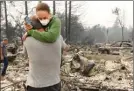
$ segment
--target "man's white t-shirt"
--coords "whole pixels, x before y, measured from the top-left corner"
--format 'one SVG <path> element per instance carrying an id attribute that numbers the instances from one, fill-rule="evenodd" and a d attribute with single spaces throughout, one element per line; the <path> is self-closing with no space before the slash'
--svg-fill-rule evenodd
<path id="1" fill-rule="evenodd" d="M 27 52 L 29 60 L 29 71 L 27 79 L 27 85 L 34 87 L 46 87 L 54 85 L 60 82 L 60 72 L 61 56 L 61 49 L 66 47 L 66 45 L 64 41 L 63 40 L 62 36 L 60 36 L 57 40 L 56 42 L 52 43 L 44 43 L 37 40 L 32 37 L 28 37 L 24 42 L 25 52 Z"/>

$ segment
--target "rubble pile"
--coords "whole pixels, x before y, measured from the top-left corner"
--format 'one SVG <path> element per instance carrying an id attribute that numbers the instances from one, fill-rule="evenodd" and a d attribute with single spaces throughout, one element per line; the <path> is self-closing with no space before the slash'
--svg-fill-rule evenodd
<path id="1" fill-rule="evenodd" d="M 79 52 L 75 53 L 77 54 L 85 58 L 85 59 L 83 60 L 88 61 L 87 64 L 94 61 L 95 65 L 91 71 L 88 71 L 89 73 L 85 75 L 80 72 L 82 71 L 73 71 L 74 67 L 73 67 L 72 63 L 74 63 L 77 69 L 83 65 L 78 64 L 74 58 L 75 55 L 69 53 L 64 59 L 65 59 L 64 62 L 65 62 L 61 69 L 64 73 L 62 74 L 63 76 L 62 80 L 66 80 L 64 81 L 67 83 L 65 87 L 64 85 L 62 89 L 69 87 L 68 88 L 68 90 L 62 90 L 65 91 L 134 91 L 132 90 L 133 84 L 133 57 L 131 52 L 130 54 L 129 50 L 127 53 L 125 49 L 125 52 L 121 51 L 123 53 L 119 53 L 122 55 L 115 56 L 117 55 L 113 55 L 99 54 L 93 53 L 89 51 L 85 51 L 88 50 L 83 48 L 82 51 L 79 47 Z M 78 59 L 77 59 L 78 62 L 80 60 Z M 111 55 L 111 59 L 110 57 Z M 69 90 L 70 89 L 72 90 Z"/>
<path id="2" fill-rule="evenodd" d="M 28 73 L 28 59 L 26 59 L 22 53 L 23 52 L 19 52 L 15 54 L 12 54 L 9 50 L 8 53 L 8 57 L 9 59 L 9 54 L 11 54 L 11 56 L 15 55 L 14 60 L 10 61 L 12 60 L 9 61 L 9 66 L 8 66 L 6 78 L 2 81 L 1 82 L 1 91 L 25 91 L 23 85 L 23 84 L 26 80 L 26 77 Z M 1 68 L 3 65 L 4 64 L 1 64 Z M 19 48 L 22 49 L 22 47 Z"/>
<path id="3" fill-rule="evenodd" d="M 63 55 L 62 59 L 61 70 L 61 75 L 62 91 L 133 91 L 133 58 L 132 53 L 128 51 L 127 53 L 125 49 L 125 52 L 121 51 L 120 55 L 102 54 L 98 53 L 97 48 L 95 47 L 84 46 L 80 46 L 72 45 L 67 54 L 68 55 Z M 7 73 L 7 76 L 5 80 L 1 82 L 1 88 L 3 88 L 4 90 L 1 91 L 24 91 L 23 84 L 22 80 L 23 82 L 24 80 L 25 82 L 28 71 L 28 59 L 24 59 L 24 58 L 21 52 L 19 52 L 14 61 L 9 65 Z M 7 88 L 5 89 L 4 88 L 5 86 L 9 86 L 7 90 Z M 11 90 L 13 89 L 13 86 L 15 90 Z"/>

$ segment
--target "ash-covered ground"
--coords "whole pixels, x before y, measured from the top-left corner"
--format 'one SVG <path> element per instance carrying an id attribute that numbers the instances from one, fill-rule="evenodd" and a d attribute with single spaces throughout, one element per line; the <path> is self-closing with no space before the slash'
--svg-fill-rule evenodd
<path id="1" fill-rule="evenodd" d="M 97 50 L 97 48 L 94 48 L 86 46 L 80 46 L 72 45 L 66 55 L 63 55 L 62 59 L 61 70 L 61 75 L 62 91 L 133 91 L 133 53 L 128 50 L 121 50 L 118 55 L 106 54 L 99 53 Z M 5 80 L 1 81 L 1 91 L 24 91 L 23 83 L 25 82 L 28 72 L 28 59 L 24 57 L 24 55 L 22 53 L 22 47 L 20 47 L 14 59 L 15 60 L 10 61 Z M 88 69 L 88 64 L 91 64 L 89 63 L 93 63 L 95 64 L 92 69 Z M 11 56 L 11 52 L 9 55 Z M 1 66 L 2 68 L 2 63 Z"/>

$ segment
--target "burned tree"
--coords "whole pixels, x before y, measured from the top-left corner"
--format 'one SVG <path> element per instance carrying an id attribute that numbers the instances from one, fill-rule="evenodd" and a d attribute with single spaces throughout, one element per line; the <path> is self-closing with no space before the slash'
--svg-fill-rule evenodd
<path id="1" fill-rule="evenodd" d="M 116 7 L 112 12 L 114 14 L 118 17 L 116 18 L 118 23 L 119 23 L 122 30 L 122 41 L 124 41 L 124 23 L 122 19 L 121 21 L 121 12 L 120 8 Z M 123 16 L 123 18 L 124 18 L 124 17 Z"/>

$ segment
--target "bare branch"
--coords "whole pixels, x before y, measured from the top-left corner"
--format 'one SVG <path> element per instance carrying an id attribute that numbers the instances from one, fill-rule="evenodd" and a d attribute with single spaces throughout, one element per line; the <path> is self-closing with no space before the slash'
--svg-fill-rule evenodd
<path id="1" fill-rule="evenodd" d="M 33 7 L 29 13 L 30 15 L 36 7 Z"/>

